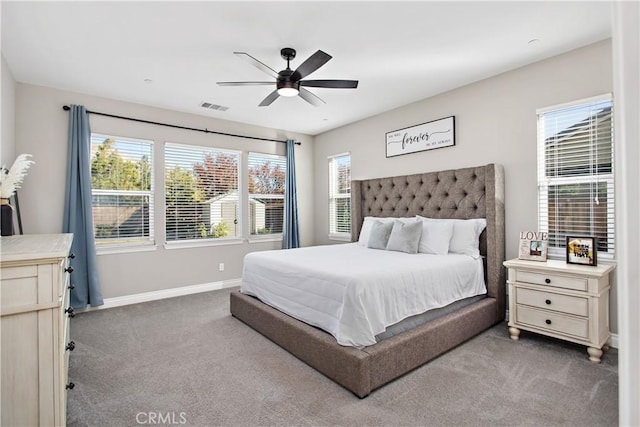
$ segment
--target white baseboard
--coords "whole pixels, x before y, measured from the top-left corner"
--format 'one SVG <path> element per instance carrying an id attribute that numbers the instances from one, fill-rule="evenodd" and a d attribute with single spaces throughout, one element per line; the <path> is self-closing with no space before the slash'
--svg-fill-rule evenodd
<path id="1" fill-rule="evenodd" d="M 619 347 L 618 334 L 614 334 L 612 333 L 610 338 L 608 342 L 608 344 L 610 347 L 618 349 Z"/>
<path id="2" fill-rule="evenodd" d="M 88 307 L 84 309 L 80 309 L 76 310 L 77 313 L 88 311 L 100 310 L 151 301 L 187 295 L 233 287 L 240 286 L 242 279 L 234 279 L 195 285 L 187 286 L 156 291 L 141 293 L 118 297 L 109 298 L 105 298 L 103 305 L 96 307 Z"/>
<path id="3" fill-rule="evenodd" d="M 610 347 L 618 349 L 618 334 L 611 333 L 610 339 L 609 339 L 607 343 Z M 506 313 L 505 320 L 508 321 L 509 317 L 509 311 L 507 308 Z"/>

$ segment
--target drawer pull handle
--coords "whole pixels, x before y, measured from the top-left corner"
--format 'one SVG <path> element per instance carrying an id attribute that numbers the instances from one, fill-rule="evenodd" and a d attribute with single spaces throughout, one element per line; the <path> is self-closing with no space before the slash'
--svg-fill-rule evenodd
<path id="1" fill-rule="evenodd" d="M 70 256 L 69 254 L 68 258 L 73 259 L 76 257 L 74 253 L 70 253 Z"/>
<path id="2" fill-rule="evenodd" d="M 71 382 L 67 384 L 65 388 L 69 390 L 70 390 L 74 389 L 75 385 L 73 382 Z"/>
<path id="3" fill-rule="evenodd" d="M 547 278 L 545 278 L 545 282 L 546 284 L 550 284 L 551 283 L 551 279 Z"/>
<path id="4" fill-rule="evenodd" d="M 68 266 L 70 267 L 65 268 L 65 272 L 67 272 L 71 274 L 74 270 L 72 266 Z"/>
<path id="5" fill-rule="evenodd" d="M 68 313 L 68 316 L 71 318 L 75 317 L 74 311 L 73 307 L 67 307 L 69 308 L 65 309 L 65 313 Z"/>
<path id="6" fill-rule="evenodd" d="M 545 303 L 548 305 L 552 304 L 551 303 L 551 300 L 547 299 L 546 301 L 545 299 Z"/>
<path id="7" fill-rule="evenodd" d="M 65 348 L 65 350 L 72 351 L 75 349 L 75 343 L 74 341 L 70 341 Z"/>
<path id="8" fill-rule="evenodd" d="M 75 289 L 75 285 L 74 284 L 70 284 L 68 287 L 68 289 L 73 290 Z"/>
<path id="9" fill-rule="evenodd" d="M 551 325 L 552 321 L 550 319 L 546 319 L 545 322 L 547 325 Z"/>

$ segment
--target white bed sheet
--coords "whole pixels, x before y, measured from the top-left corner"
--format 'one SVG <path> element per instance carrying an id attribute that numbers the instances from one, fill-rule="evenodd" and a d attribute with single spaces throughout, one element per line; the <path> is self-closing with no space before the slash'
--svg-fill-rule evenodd
<path id="1" fill-rule="evenodd" d="M 365 248 L 354 243 L 293 249 L 253 252 L 245 256 L 241 289 L 243 293 L 251 295 L 289 315 L 331 333 L 340 345 L 360 347 L 376 344 L 375 336 L 383 332 L 388 327 L 408 317 L 436 308 L 445 306 L 457 300 L 486 293 L 483 271 L 482 260 L 465 255 L 446 255 L 414 254 Z"/>

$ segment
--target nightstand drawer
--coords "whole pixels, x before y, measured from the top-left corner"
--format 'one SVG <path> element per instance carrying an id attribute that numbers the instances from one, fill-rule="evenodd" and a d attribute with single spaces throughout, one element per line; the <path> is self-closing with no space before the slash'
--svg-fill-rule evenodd
<path id="1" fill-rule="evenodd" d="M 559 314 L 518 304 L 517 309 L 517 318 L 516 322 L 536 327 L 542 329 L 548 330 L 586 339 L 589 337 L 588 319 L 576 318 L 568 316 L 564 316 Z"/>
<path id="2" fill-rule="evenodd" d="M 532 289 L 516 288 L 516 300 L 517 304 L 522 304 L 526 305 L 564 313 L 587 317 L 588 315 L 588 298 L 577 297 L 533 290 Z"/>
<path id="3" fill-rule="evenodd" d="M 543 285 L 581 291 L 587 291 L 587 279 L 582 277 L 573 277 L 558 275 L 534 273 L 527 271 L 517 270 L 517 281 L 527 283 Z"/>

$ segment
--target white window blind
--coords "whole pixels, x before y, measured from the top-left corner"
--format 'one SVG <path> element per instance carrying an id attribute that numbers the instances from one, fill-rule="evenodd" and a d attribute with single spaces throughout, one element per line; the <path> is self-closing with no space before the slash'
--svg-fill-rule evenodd
<path id="1" fill-rule="evenodd" d="M 154 202 L 153 197 L 153 181 L 152 142 L 111 136 L 92 134 L 91 143 L 92 210 L 95 240 L 97 245 L 120 245 L 153 243 L 154 236 L 153 217 Z"/>
<path id="2" fill-rule="evenodd" d="M 329 232 L 330 236 L 345 238 L 350 238 L 351 232 L 351 169 L 350 154 L 347 153 L 329 157 Z"/>
<path id="3" fill-rule="evenodd" d="M 240 152 L 202 147 L 165 143 L 165 200 L 166 242 L 203 239 L 221 239 L 237 237 L 241 235 L 239 216 L 240 209 L 238 189 L 238 183 L 240 160 Z"/>
<path id="4" fill-rule="evenodd" d="M 614 230 L 614 157 L 612 103 L 610 95 L 538 111 L 538 161 L 539 229 L 549 233 L 549 250 L 551 255 L 564 256 L 566 236 L 595 236 L 598 240 L 598 257 L 612 259 L 615 251 Z"/>
<path id="5" fill-rule="evenodd" d="M 250 235 L 260 235 L 281 234 L 283 230 L 284 216 L 284 201 L 286 170 L 286 158 L 282 156 L 249 152 L 248 157 L 248 179 Z"/>

